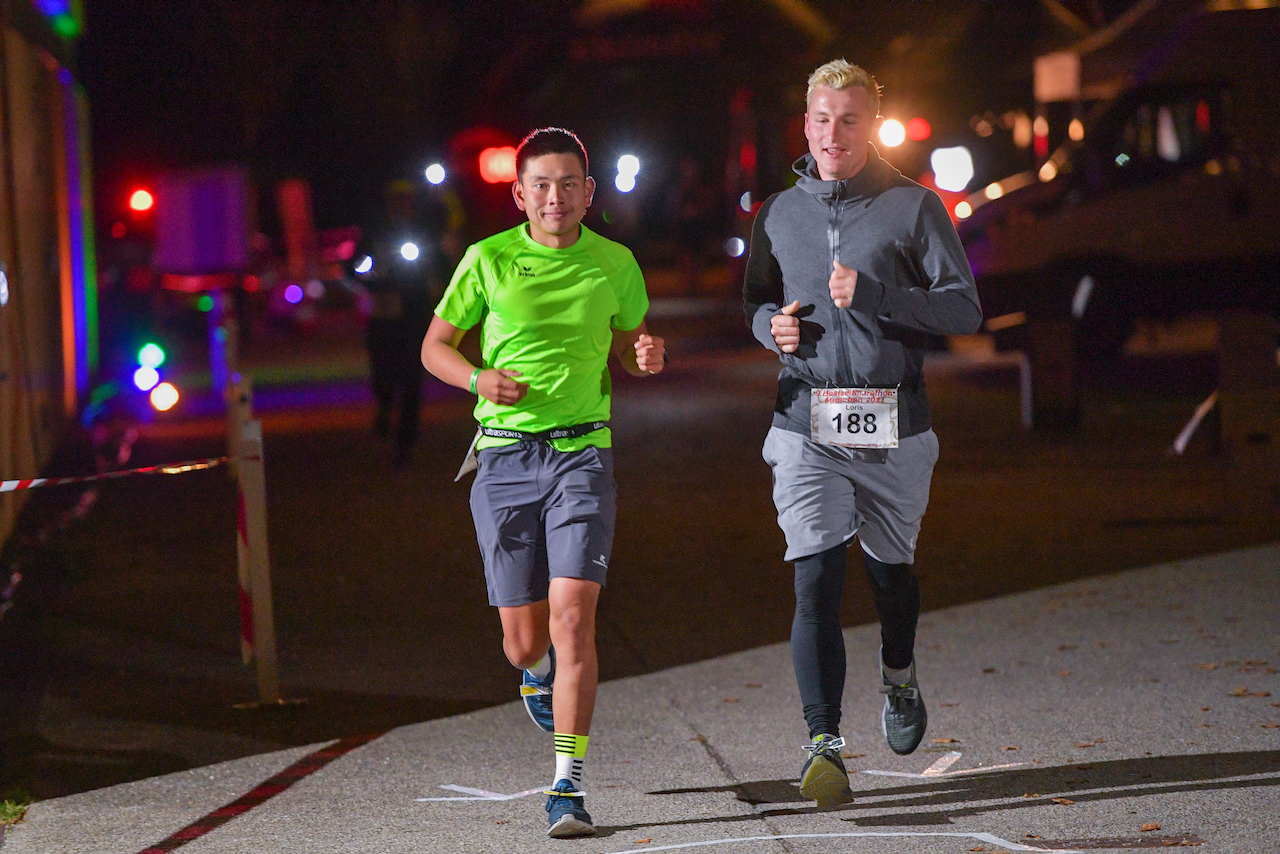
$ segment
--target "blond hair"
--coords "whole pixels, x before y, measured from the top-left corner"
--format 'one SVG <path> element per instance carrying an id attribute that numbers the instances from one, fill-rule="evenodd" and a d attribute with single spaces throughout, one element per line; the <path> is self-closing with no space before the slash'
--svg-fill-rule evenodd
<path id="1" fill-rule="evenodd" d="M 872 75 L 864 69 L 841 58 L 825 63 L 813 71 L 808 79 L 808 88 L 806 96 L 806 108 L 816 88 L 820 86 L 826 86 L 837 90 L 855 86 L 863 88 L 871 99 L 875 115 L 879 115 L 881 88 Z"/>

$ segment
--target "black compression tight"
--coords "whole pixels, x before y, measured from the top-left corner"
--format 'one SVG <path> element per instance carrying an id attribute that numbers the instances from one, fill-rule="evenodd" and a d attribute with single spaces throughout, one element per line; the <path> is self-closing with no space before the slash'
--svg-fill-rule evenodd
<path id="1" fill-rule="evenodd" d="M 799 559 L 795 563 L 796 608 L 791 637 L 791 651 L 805 717 L 812 737 L 824 733 L 838 736 L 846 666 L 845 651 L 839 616 L 840 603 L 846 571 L 848 546 L 842 544 L 824 552 Z M 886 668 L 903 669 L 911 664 L 920 604 L 918 583 L 909 564 L 885 564 L 862 552 L 881 626 L 883 658 Z"/>

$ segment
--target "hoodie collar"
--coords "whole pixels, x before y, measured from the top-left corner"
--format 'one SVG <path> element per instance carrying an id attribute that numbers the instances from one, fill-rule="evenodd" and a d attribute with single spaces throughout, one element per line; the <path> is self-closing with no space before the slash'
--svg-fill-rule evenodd
<path id="1" fill-rule="evenodd" d="M 868 158 L 862 169 L 851 178 L 835 181 L 824 180 L 819 175 L 813 155 L 807 153 L 793 163 L 792 170 L 799 176 L 795 186 L 825 201 L 850 200 L 874 196 L 883 189 L 890 174 L 896 171 L 881 158 L 873 145 L 868 145 Z"/>

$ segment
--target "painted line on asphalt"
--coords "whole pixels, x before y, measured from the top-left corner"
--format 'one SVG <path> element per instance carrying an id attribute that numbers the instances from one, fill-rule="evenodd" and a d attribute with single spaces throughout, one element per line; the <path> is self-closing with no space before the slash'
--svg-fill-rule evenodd
<path id="1" fill-rule="evenodd" d="M 936 779 L 976 774 L 1020 766 L 1027 763 L 1011 763 L 954 771 L 947 770 L 961 758 L 962 753 L 957 751 L 950 751 L 941 757 L 921 773 L 874 770 L 863 770 L 859 773 L 872 775 L 910 778 L 915 779 Z"/>
<path id="2" fill-rule="evenodd" d="M 208 814 L 159 842 L 142 850 L 139 854 L 166 854 L 208 833 L 242 815 L 353 750 L 379 737 L 383 733 L 374 733 L 343 738 L 319 750 L 305 756 L 282 771 L 271 777 L 238 799 Z"/>
<path id="3" fill-rule="evenodd" d="M 544 792 L 546 787 L 538 787 L 511 794 L 498 793 L 476 788 L 461 786 L 453 784 L 442 784 L 439 788 L 461 793 L 467 797 L 452 796 L 442 797 L 416 798 L 414 802 L 491 801 L 504 801 L 517 799 Z"/>
<path id="4" fill-rule="evenodd" d="M 789 839 L 880 838 L 964 838 L 999 846 L 1011 851 L 1038 852 L 1053 852 L 1057 854 L 1080 854 L 1074 849 L 1053 849 L 1030 846 L 1006 840 L 992 834 L 983 832 L 848 832 L 842 833 L 784 834 L 773 836 L 733 837 L 708 841 L 683 843 L 662 846 L 626 849 L 611 854 L 640 854 L 644 852 L 668 851 L 735 844 L 749 842 L 772 842 Z"/>

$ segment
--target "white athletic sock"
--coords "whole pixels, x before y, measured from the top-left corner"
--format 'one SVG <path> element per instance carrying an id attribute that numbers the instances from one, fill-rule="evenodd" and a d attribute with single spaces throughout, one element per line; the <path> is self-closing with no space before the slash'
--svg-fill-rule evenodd
<path id="1" fill-rule="evenodd" d="M 552 785 L 562 779 L 569 779 L 576 789 L 580 790 L 586 749 L 590 736 L 560 733 L 555 733 L 555 777 Z"/>
<path id="2" fill-rule="evenodd" d="M 908 683 L 911 677 L 911 668 L 910 667 L 900 670 L 894 670 L 882 668 L 883 675 L 886 682 L 893 685 L 902 685 Z"/>
<path id="3" fill-rule="evenodd" d="M 535 664 L 527 669 L 533 676 L 539 679 L 545 679 L 551 672 L 553 660 L 550 651 L 546 655 Z"/>

